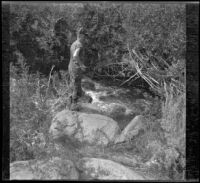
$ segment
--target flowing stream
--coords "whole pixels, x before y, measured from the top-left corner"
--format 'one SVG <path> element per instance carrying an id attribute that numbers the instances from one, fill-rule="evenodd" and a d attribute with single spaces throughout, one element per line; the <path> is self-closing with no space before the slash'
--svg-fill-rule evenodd
<path id="1" fill-rule="evenodd" d="M 92 105 L 97 107 L 102 113 L 103 114 L 108 116 L 112 118 L 116 121 L 117 121 L 121 129 L 122 129 L 137 115 L 143 114 L 147 112 L 147 110 L 150 110 L 151 105 L 154 99 L 152 95 L 147 92 L 143 89 L 135 88 L 130 88 L 120 87 L 116 85 L 117 84 L 109 81 L 95 81 L 88 78 L 84 78 L 82 81 L 82 87 L 85 93 L 91 97 L 92 97 Z"/>

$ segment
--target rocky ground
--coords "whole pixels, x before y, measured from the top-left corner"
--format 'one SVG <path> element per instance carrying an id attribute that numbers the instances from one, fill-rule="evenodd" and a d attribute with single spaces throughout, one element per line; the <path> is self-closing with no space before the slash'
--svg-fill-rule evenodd
<path id="1" fill-rule="evenodd" d="M 87 97 L 83 97 L 79 102 L 79 111 L 71 111 L 66 107 L 59 107 L 59 103 L 56 99 L 48 101 L 51 111 L 53 117 L 49 131 L 49 134 L 56 146 L 58 152 L 66 152 L 74 148 L 74 155 L 76 154 L 76 160 L 68 159 L 65 157 L 49 157 L 41 160 L 19 161 L 11 163 L 10 168 L 10 179 L 40 179 L 47 180 L 49 179 L 84 180 L 165 180 L 169 177 L 160 177 L 158 172 L 151 174 L 147 170 L 158 162 L 151 159 L 143 162 L 141 156 L 134 152 L 134 146 L 129 142 L 136 136 L 144 131 L 145 118 L 143 114 L 150 109 L 153 100 L 156 100 L 151 95 L 141 89 L 136 88 L 131 90 L 114 86 L 107 86 L 84 77 L 82 84 L 83 89 Z M 92 101 L 87 99 L 92 97 Z M 71 143 L 73 147 L 69 146 Z"/>

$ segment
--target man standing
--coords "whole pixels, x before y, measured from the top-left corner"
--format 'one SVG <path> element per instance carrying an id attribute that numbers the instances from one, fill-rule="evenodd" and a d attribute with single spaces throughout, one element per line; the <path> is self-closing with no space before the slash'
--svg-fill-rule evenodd
<path id="1" fill-rule="evenodd" d="M 78 97 L 79 99 L 82 95 L 81 81 L 83 72 L 85 72 L 86 68 L 86 67 L 84 64 L 84 46 L 86 37 L 85 36 L 85 30 L 84 32 L 83 28 L 80 28 L 77 33 L 77 40 L 71 45 L 70 52 L 70 62 L 68 68 L 68 70 L 70 78 L 70 86 L 71 94 L 70 98 L 71 102 L 71 110 L 77 110 L 78 106 L 77 107 Z"/>

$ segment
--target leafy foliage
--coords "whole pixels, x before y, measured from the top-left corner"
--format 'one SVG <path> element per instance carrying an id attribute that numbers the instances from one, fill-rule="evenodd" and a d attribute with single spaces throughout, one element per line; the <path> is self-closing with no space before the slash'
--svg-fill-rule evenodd
<path id="1" fill-rule="evenodd" d="M 148 4 L 128 4 L 103 2 L 101 3 L 89 3 L 73 5 L 69 4 L 56 5 L 52 6 L 47 5 L 43 5 L 39 7 L 34 5 L 21 5 L 13 4 L 11 7 L 11 26 L 10 33 L 12 40 L 12 50 L 19 50 L 25 57 L 32 70 L 36 71 L 39 70 L 48 74 L 52 64 L 56 65 L 56 70 L 60 68 L 66 70 L 69 62 L 69 47 L 76 37 L 76 31 L 79 26 L 83 26 L 87 30 L 88 36 L 88 40 L 86 56 L 86 65 L 90 67 L 90 71 L 104 76 L 130 77 L 131 73 L 134 73 L 134 69 L 129 62 L 121 64 L 124 60 L 127 51 L 127 42 L 136 50 L 144 50 L 150 59 L 156 56 L 160 56 L 169 63 L 176 63 L 179 59 L 184 65 L 185 51 L 185 12 L 184 5 Z"/>
<path id="2" fill-rule="evenodd" d="M 46 131 L 49 127 L 49 123 L 51 116 L 49 113 L 46 103 L 46 94 L 47 86 L 47 82 L 45 78 L 41 75 L 39 73 L 35 74 L 29 74 L 29 67 L 25 64 L 23 57 L 17 61 L 17 67 L 11 63 L 10 66 L 10 128 L 10 161 L 32 159 L 37 156 L 37 154 L 44 150 L 44 148 L 46 141 L 46 137 L 47 131 Z"/>
<path id="3" fill-rule="evenodd" d="M 184 93 L 182 95 L 174 96 L 172 92 L 166 92 L 166 98 L 162 105 L 162 118 L 161 125 L 165 132 L 165 137 L 167 140 L 167 144 L 175 148 L 180 152 L 181 152 L 182 156 L 185 157 L 185 140 L 186 124 L 186 97 Z"/>

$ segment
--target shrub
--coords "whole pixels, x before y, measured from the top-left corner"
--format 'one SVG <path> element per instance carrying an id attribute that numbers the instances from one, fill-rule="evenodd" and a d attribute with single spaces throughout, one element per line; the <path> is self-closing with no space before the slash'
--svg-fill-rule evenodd
<path id="1" fill-rule="evenodd" d="M 180 93 L 174 92 L 178 89 L 174 85 L 170 84 L 165 84 L 165 87 L 163 88 L 165 97 L 161 101 L 161 114 L 154 115 L 154 110 L 150 111 L 146 114 L 147 119 L 145 123 L 145 128 L 144 133 L 139 134 L 134 140 L 134 145 L 138 152 L 143 158 L 144 162 L 152 167 L 156 166 L 157 168 L 153 170 L 162 171 L 163 175 L 167 175 L 170 179 L 177 180 L 184 180 L 186 155 L 185 154 L 186 146 L 185 142 L 186 126 L 186 103 L 185 92 Z M 159 113 L 158 107 L 157 112 Z"/>
<path id="2" fill-rule="evenodd" d="M 162 118 L 161 125 L 165 132 L 165 137 L 167 140 L 168 145 L 178 148 L 181 153 L 185 154 L 185 144 L 186 116 L 186 97 L 185 93 L 183 93 L 177 96 L 174 96 L 172 89 L 171 87 L 170 90 L 171 91 L 165 91 L 165 100 L 162 105 Z"/>
<path id="3" fill-rule="evenodd" d="M 107 76 L 111 77 L 116 76 L 123 78 L 128 77 L 134 72 L 134 68 L 127 64 L 121 63 L 123 56 L 128 53 L 127 47 L 127 43 L 130 43 L 131 48 L 147 51 L 149 58 L 153 56 L 158 56 L 164 58 L 169 63 L 184 59 L 185 55 L 185 10 L 184 5 L 174 4 L 141 4 L 137 3 L 131 4 L 102 2 L 104 3 L 100 3 L 72 4 L 52 5 L 47 5 L 37 6 L 29 4 L 20 5 L 14 4 L 11 5 L 10 27 L 10 36 L 12 44 L 11 53 L 15 50 L 20 50 L 26 59 L 32 70 L 36 71 L 38 70 L 48 74 L 53 63 L 59 69 L 61 68 L 66 70 L 69 62 L 69 47 L 75 39 L 75 33 L 78 26 L 81 25 L 85 27 L 89 36 L 89 42 L 87 46 L 86 53 L 87 57 L 86 64 L 90 67 L 91 71 L 103 76 Z"/>
<path id="4" fill-rule="evenodd" d="M 35 74 L 28 74 L 29 70 L 25 63 L 23 59 L 18 61 L 17 66 L 14 66 L 12 63 L 10 66 L 10 153 L 11 161 L 31 159 L 35 157 L 37 153 L 44 145 L 46 130 L 49 128 L 50 116 L 48 109 L 45 102 L 45 91 L 42 92 L 40 83 L 46 86 L 46 79 L 42 77 L 39 73 Z"/>
<path id="5" fill-rule="evenodd" d="M 179 152 L 181 158 L 179 164 L 181 164 L 183 170 L 185 168 L 184 161 L 185 163 L 186 153 L 185 155 L 186 148 L 185 150 L 186 144 L 186 97 L 185 93 L 183 93 L 179 95 L 174 95 L 172 86 L 168 86 L 170 87 L 169 91 L 165 91 L 165 98 L 166 98 L 162 106 L 162 118 L 161 125 L 164 131 L 165 137 L 167 141 L 167 145 L 175 149 Z"/>
<path id="6" fill-rule="evenodd" d="M 186 130 L 186 98 L 184 92 L 178 94 L 174 92 L 175 88 L 170 84 L 165 86 L 165 94 L 164 92 L 165 97 L 162 102 L 162 114 L 161 119 L 155 120 L 151 123 L 148 123 L 148 127 L 146 131 L 142 137 L 139 141 L 139 146 L 144 143 L 142 150 L 144 152 L 148 152 L 148 154 L 151 154 L 149 162 L 156 161 L 158 166 L 163 172 L 166 175 L 171 179 L 176 180 L 184 180 L 186 155 L 185 153 L 186 149 L 185 150 L 186 144 L 185 140 Z"/>

